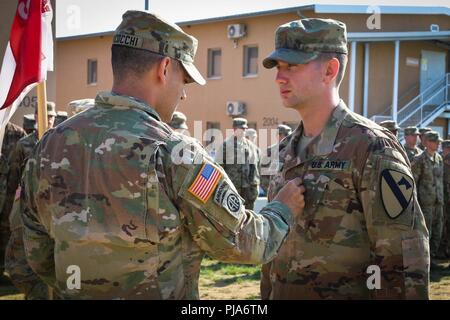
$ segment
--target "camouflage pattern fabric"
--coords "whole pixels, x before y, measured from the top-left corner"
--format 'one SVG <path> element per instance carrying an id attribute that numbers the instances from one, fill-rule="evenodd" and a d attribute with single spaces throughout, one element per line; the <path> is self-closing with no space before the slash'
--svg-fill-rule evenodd
<path id="1" fill-rule="evenodd" d="M 246 138 L 239 138 L 233 135 L 224 141 L 222 145 L 218 149 L 216 155 L 216 159 L 222 166 L 236 188 L 239 194 L 244 198 L 246 207 L 253 209 L 254 203 L 258 197 L 260 181 L 261 161 L 259 148 Z"/>
<path id="2" fill-rule="evenodd" d="M 278 27 L 275 34 L 275 50 L 268 57 L 263 60 L 263 65 L 267 68 L 274 68 L 277 64 L 277 60 L 281 60 L 293 64 L 303 64 L 316 59 L 321 52 L 332 52 L 348 54 L 347 41 L 346 25 L 338 20 L 328 19 L 310 18 L 312 19 L 303 19 L 289 22 Z"/>
<path id="3" fill-rule="evenodd" d="M 416 191 L 406 154 L 393 134 L 373 122 L 350 111 L 341 100 L 321 134 L 313 139 L 302 154 L 296 155 L 297 146 L 303 132 L 303 123 L 286 139 L 280 143 L 280 160 L 282 164 L 279 172 L 272 178 L 269 188 L 269 202 L 286 181 L 301 176 L 305 187 L 305 208 L 303 214 L 296 219 L 296 224 L 289 234 L 278 255 L 272 262 L 263 266 L 261 288 L 262 299 L 424 299 L 428 298 L 429 260 L 428 234 L 423 216 L 417 203 Z M 369 290 L 367 284 L 367 267 L 377 265 L 381 270 L 380 289 Z"/>
<path id="4" fill-rule="evenodd" d="M 423 151 L 416 146 L 413 148 L 408 147 L 406 144 L 404 146 L 406 153 L 408 157 L 409 162 L 411 163 L 416 155 L 419 155 Z"/>
<path id="5" fill-rule="evenodd" d="M 190 77 L 189 82 L 195 82 L 203 85 L 207 83 L 193 64 L 198 45 L 198 40 L 194 37 L 186 33 L 178 26 L 156 15 L 146 12 L 129 10 L 123 16 L 122 22 L 117 28 L 113 37 L 113 45 L 125 46 L 132 48 L 150 51 L 162 55 L 167 56 L 180 61 L 183 66 Z"/>
<path id="6" fill-rule="evenodd" d="M 262 156 L 261 163 L 261 187 L 266 195 L 268 194 L 268 189 L 271 177 L 271 174 L 267 174 L 269 173 L 276 172 L 279 165 L 279 160 L 277 159 L 272 159 L 272 155 L 279 147 L 279 143 L 277 143 L 271 146 L 270 146 L 266 149 L 266 153 Z"/>
<path id="7" fill-rule="evenodd" d="M 443 158 L 444 168 L 444 206 L 443 213 L 444 217 L 443 230 L 440 247 L 438 254 L 444 256 L 450 256 L 450 154 L 448 154 Z"/>
<path id="8" fill-rule="evenodd" d="M 258 214 L 246 209 L 233 184 L 221 167 L 216 164 L 195 140 L 173 131 L 149 105 L 131 97 L 105 92 L 98 94 L 95 106 L 70 118 L 45 134 L 27 163 L 24 178 L 27 209 L 24 215 L 24 242 L 27 259 L 32 269 L 64 299 L 198 299 L 198 281 L 201 261 L 205 253 L 221 261 L 254 264 L 265 263 L 273 259 L 286 236 L 293 220 L 288 207 L 279 202 L 270 203 Z M 81 271 L 81 289 L 70 289 L 65 285 L 68 278 L 67 267 L 77 265 Z M 213 176 L 218 186 L 202 189 L 206 195 L 194 188 Z M 180 161 L 173 153 L 174 148 L 188 141 L 183 156 L 186 161 Z"/>
<path id="9" fill-rule="evenodd" d="M 0 190 L 0 278 L 4 271 L 4 263 L 5 249 L 9 239 L 10 234 L 9 227 L 9 223 L 8 219 L 14 197 L 7 193 L 9 185 L 8 177 L 9 169 L 8 157 L 10 156 L 18 141 L 26 135 L 25 131 L 20 127 L 12 123 L 7 123 L 5 130 L 4 138 L 1 151 L 2 155 L 2 159 L 0 159 L 0 186 L 2 187 Z"/>
<path id="10" fill-rule="evenodd" d="M 25 256 L 23 240 L 23 224 L 22 217 L 25 207 L 22 196 L 20 197 L 21 191 L 20 182 L 25 164 L 38 140 L 38 134 L 35 132 L 19 140 L 16 147 L 10 157 L 10 164 L 11 168 L 9 174 L 9 181 L 16 182 L 16 189 L 14 203 L 9 218 L 10 229 L 11 233 L 8 244 L 6 248 L 5 259 L 5 269 L 8 273 L 10 278 L 13 283 L 20 291 L 24 293 L 27 300 L 44 299 L 49 299 L 48 286 L 35 274 L 29 266 Z"/>
<path id="11" fill-rule="evenodd" d="M 426 150 L 414 158 L 411 165 L 418 192 L 418 200 L 424 215 L 430 238 L 430 247 L 431 257 L 435 257 L 439 248 L 442 234 L 443 222 L 444 187 L 443 178 L 443 158 L 436 152 L 432 159 L 431 159 Z"/>

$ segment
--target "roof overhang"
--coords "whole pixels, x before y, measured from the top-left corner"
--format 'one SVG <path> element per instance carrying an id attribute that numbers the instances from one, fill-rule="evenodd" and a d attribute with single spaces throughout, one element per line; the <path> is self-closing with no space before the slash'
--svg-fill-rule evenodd
<path id="1" fill-rule="evenodd" d="M 404 41 L 431 40 L 437 40 L 450 41 L 450 31 L 436 31 L 434 32 L 430 31 L 425 32 L 348 32 L 348 41 L 365 42 L 392 41 L 397 41 L 395 40 Z"/>

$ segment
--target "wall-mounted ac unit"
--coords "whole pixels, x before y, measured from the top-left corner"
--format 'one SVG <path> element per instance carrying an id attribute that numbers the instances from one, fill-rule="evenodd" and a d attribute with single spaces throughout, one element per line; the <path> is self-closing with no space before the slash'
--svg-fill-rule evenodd
<path id="1" fill-rule="evenodd" d="M 439 25 L 435 24 L 431 24 L 430 27 L 430 31 L 433 32 L 439 32 L 440 28 L 439 29 Z"/>
<path id="2" fill-rule="evenodd" d="M 243 24 L 232 24 L 227 26 L 227 35 L 229 39 L 238 39 L 244 37 L 246 34 L 246 26 Z"/>
<path id="3" fill-rule="evenodd" d="M 232 116 L 237 116 L 242 115 L 246 113 L 246 108 L 245 103 L 237 101 L 228 101 L 226 104 L 226 109 L 227 115 Z"/>

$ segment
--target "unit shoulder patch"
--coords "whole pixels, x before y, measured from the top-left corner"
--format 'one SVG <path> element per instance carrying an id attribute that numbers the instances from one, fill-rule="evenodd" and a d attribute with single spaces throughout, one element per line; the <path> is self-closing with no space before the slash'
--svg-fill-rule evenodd
<path id="1" fill-rule="evenodd" d="M 240 209 L 242 205 L 242 201 L 237 193 L 233 190 L 231 188 L 225 180 L 220 183 L 214 196 L 214 202 L 225 209 L 232 215 L 237 218 L 239 218 Z"/>
<path id="2" fill-rule="evenodd" d="M 414 185 L 414 179 L 405 173 L 394 169 L 385 169 L 381 172 L 380 179 L 380 184 L 381 200 L 385 210 L 389 218 L 394 219 L 398 218 L 408 207 L 413 197 Z"/>

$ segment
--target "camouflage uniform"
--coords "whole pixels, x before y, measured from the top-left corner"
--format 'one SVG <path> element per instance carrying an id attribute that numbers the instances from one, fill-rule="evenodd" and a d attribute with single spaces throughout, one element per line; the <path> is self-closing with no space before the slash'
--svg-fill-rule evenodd
<path id="1" fill-rule="evenodd" d="M 418 198 L 420 206 L 424 215 L 430 238 L 430 247 L 431 257 L 435 257 L 439 248 L 442 235 L 443 221 L 444 188 L 443 179 L 443 158 L 436 152 L 431 158 L 426 150 L 414 158 L 411 165 L 418 192 Z M 425 134 L 425 138 L 429 139 L 431 134 L 436 133 L 431 131 Z"/>
<path id="2" fill-rule="evenodd" d="M 401 128 L 397 125 L 396 121 L 390 120 L 387 120 L 380 122 L 380 126 L 381 126 L 387 129 L 397 137 L 398 135 L 398 130 Z"/>
<path id="3" fill-rule="evenodd" d="M 443 257 L 445 256 L 450 257 L 450 152 L 443 158 L 444 174 L 444 205 L 443 212 L 444 216 L 443 223 L 443 230 L 442 234 L 440 247 L 438 253 L 438 254 Z M 446 140 L 442 142 L 442 148 L 450 148 L 450 140 Z"/>
<path id="4" fill-rule="evenodd" d="M 303 214 L 296 219 L 296 226 L 291 231 L 275 259 L 263 267 L 261 287 L 262 299 L 362 299 L 375 298 L 406 299 L 428 298 L 429 263 L 428 235 L 423 216 L 417 203 L 416 191 L 406 154 L 396 138 L 392 133 L 369 120 L 350 111 L 341 100 L 333 112 L 321 133 L 312 139 L 303 151 L 297 152 L 298 146 L 303 135 L 303 123 L 287 138 L 280 143 L 280 169 L 269 184 L 269 202 L 288 180 L 301 176 L 305 190 L 305 206 Z M 344 23 L 329 19 L 302 19 L 278 27 L 276 38 L 276 50 L 262 63 L 267 67 L 275 67 L 277 59 L 293 64 L 303 64 L 297 58 L 308 59 L 309 51 L 302 55 L 298 54 L 299 47 L 330 51 L 344 50 L 345 39 L 338 39 L 346 34 Z M 370 290 L 367 284 L 369 276 L 366 270 L 372 265 L 379 266 L 381 288 Z M 298 53 L 292 60 L 288 55 L 291 50 Z M 318 41 L 325 41 L 329 46 L 321 47 Z M 284 40 L 292 38 L 293 44 Z"/>
<path id="5" fill-rule="evenodd" d="M 259 193 L 260 175 L 260 152 L 258 147 L 246 138 L 239 138 L 234 135 L 224 141 L 217 151 L 216 159 L 222 166 L 238 191 L 245 201 L 246 207 L 252 209 Z"/>
<path id="6" fill-rule="evenodd" d="M 261 187 L 267 196 L 268 188 L 269 184 L 272 173 L 275 173 L 278 167 L 279 163 L 277 154 L 279 146 L 279 142 L 270 146 L 266 149 L 266 153 L 262 156 L 261 165 Z M 284 138 L 291 134 L 293 130 L 289 126 L 281 124 L 277 127 L 279 135 Z"/>
<path id="7" fill-rule="evenodd" d="M 423 151 L 416 146 L 415 146 L 412 148 L 410 148 L 405 142 L 404 147 L 406 152 L 409 160 L 410 162 L 411 163 L 414 157 L 422 152 Z M 417 135 L 419 134 L 417 128 L 415 127 L 406 127 L 404 131 L 405 136 L 412 135 Z"/>
<path id="8" fill-rule="evenodd" d="M 99 299 L 197 299 L 200 265 L 204 254 L 223 261 L 255 264 L 270 261 L 275 255 L 288 231 L 292 218 L 289 208 L 279 202 L 266 206 L 259 214 L 246 210 L 232 183 L 226 174 L 193 139 L 175 132 L 163 122 L 153 108 L 132 97 L 103 92 L 97 95 L 94 107 L 76 115 L 47 132 L 37 146 L 33 155 L 28 162 L 24 177 L 27 206 L 24 217 L 24 242 L 28 261 L 35 272 L 55 288 L 57 293 L 64 298 Z M 176 25 L 165 23 L 149 13 L 128 11 L 116 33 L 131 32 L 148 41 L 150 36 L 158 37 L 161 41 L 195 51 L 197 44 Z M 67 267 L 77 265 L 81 271 L 81 289 L 66 288 Z M 181 143 L 186 143 L 186 161 L 174 162 L 172 150 Z M 140 26 L 141 30 L 134 30 L 130 24 Z M 177 57 L 170 53 L 164 53 L 173 58 Z M 165 50 L 166 46 L 155 46 Z"/>
<path id="9" fill-rule="evenodd" d="M 4 268 L 4 263 L 5 249 L 10 235 L 8 217 L 11 209 L 14 196 L 11 197 L 7 192 L 10 182 L 8 178 L 9 167 L 8 158 L 19 140 L 26 135 L 25 131 L 20 127 L 11 123 L 7 123 L 5 130 L 4 138 L 1 152 L 2 156 L 0 160 L 0 237 L 0 278 L 3 274 Z"/>
<path id="10" fill-rule="evenodd" d="M 14 285 L 25 294 L 25 298 L 29 300 L 38 299 L 48 299 L 48 287 L 32 270 L 28 264 L 25 256 L 23 240 L 23 225 L 22 216 L 25 206 L 21 197 L 21 187 L 17 188 L 15 200 L 9 217 L 9 221 L 11 234 L 6 250 L 5 259 L 5 269 L 8 273 Z M 20 181 L 27 160 L 31 154 L 33 149 L 39 140 L 37 132 L 35 132 L 19 140 L 15 149 L 10 158 L 11 167 L 9 177 L 15 181 Z"/>

